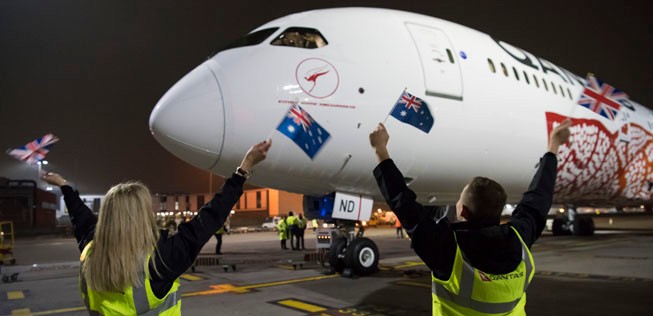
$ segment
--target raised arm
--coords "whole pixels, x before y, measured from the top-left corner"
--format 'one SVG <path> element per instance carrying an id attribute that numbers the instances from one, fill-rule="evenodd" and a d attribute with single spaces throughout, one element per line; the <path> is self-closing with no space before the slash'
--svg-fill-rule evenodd
<path id="1" fill-rule="evenodd" d="M 81 199 L 78 192 L 72 188 L 62 176 L 56 173 L 50 172 L 46 172 L 42 177 L 48 184 L 59 186 L 62 192 L 66 206 L 68 210 L 71 222 L 73 226 L 74 234 L 78 243 L 79 250 L 82 251 L 86 244 L 93 239 L 93 237 L 97 221 L 97 218 L 88 207 Z"/>
<path id="2" fill-rule="evenodd" d="M 560 145 L 568 141 L 570 134 L 569 127 L 573 123 L 568 119 L 552 130 L 549 139 L 548 151 L 540 160 L 539 167 L 532 180 L 527 192 L 524 193 L 522 199 L 513 212 L 510 222 L 520 233 L 525 243 L 530 247 L 540 236 L 546 224 L 546 217 L 552 205 L 555 181 L 557 173 L 557 159 L 556 155 L 559 149 Z"/>
<path id="3" fill-rule="evenodd" d="M 407 187 L 406 183 L 402 174 L 391 159 L 387 147 L 389 139 L 389 135 L 384 125 L 381 122 L 369 136 L 371 145 L 375 152 L 379 163 L 373 172 L 380 190 L 384 197 L 387 203 L 399 219 L 405 229 L 410 232 L 418 223 L 420 219 L 426 212 L 421 204 L 417 202 L 415 193 Z"/>
<path id="4" fill-rule="evenodd" d="M 238 169 L 231 177 L 227 179 L 220 192 L 216 193 L 210 202 L 202 207 L 193 219 L 178 226 L 178 233 L 172 236 L 160 239 L 158 245 L 158 253 L 155 263 L 163 280 L 174 280 L 191 266 L 204 245 L 213 235 L 219 229 L 223 226 L 232 209 L 242 194 L 244 182 L 255 165 L 264 160 L 271 145 L 271 141 L 267 140 L 251 147 L 243 159 Z M 154 274 L 152 278 L 159 278 Z"/>
<path id="5" fill-rule="evenodd" d="M 434 208 L 425 207 L 416 201 L 416 194 L 407 186 L 403 176 L 390 157 L 387 148 L 389 137 L 384 125 L 380 123 L 370 135 L 370 142 L 376 153 L 379 163 L 374 170 L 374 175 L 381 192 L 389 205 L 411 237 L 411 246 L 417 254 L 433 272 L 436 277 L 445 278 L 451 273 L 453 258 L 455 251 L 455 242 L 452 230 L 447 220 L 435 217 L 436 213 Z"/>

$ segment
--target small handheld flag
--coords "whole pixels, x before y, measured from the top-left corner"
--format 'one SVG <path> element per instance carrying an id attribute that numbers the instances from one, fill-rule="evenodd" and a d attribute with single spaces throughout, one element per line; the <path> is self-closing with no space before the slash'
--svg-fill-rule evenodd
<path id="1" fill-rule="evenodd" d="M 298 105 L 296 104 L 291 106 L 287 114 L 276 129 L 292 140 L 308 155 L 310 159 L 313 159 L 318 152 L 330 137 L 330 134 L 323 128 L 303 109 Z"/>
<path id="2" fill-rule="evenodd" d="M 593 75 L 588 75 L 586 84 L 578 102 L 578 104 L 598 114 L 611 120 L 615 119 L 619 113 L 621 108 L 621 102 L 628 99 L 628 95 L 622 91 L 617 89 L 606 83 L 604 83 Z"/>
<path id="3" fill-rule="evenodd" d="M 420 99 L 404 90 L 395 104 L 390 114 L 392 116 L 400 121 L 413 126 L 428 134 L 430 131 L 434 123 L 434 119 L 430 112 L 430 111 L 426 102 Z"/>
<path id="4" fill-rule="evenodd" d="M 15 158 L 26 162 L 29 164 L 33 165 L 40 161 L 44 159 L 46 155 L 49 151 L 50 146 L 60 140 L 52 134 L 47 134 L 21 147 L 16 149 L 10 150 L 7 153 Z"/>

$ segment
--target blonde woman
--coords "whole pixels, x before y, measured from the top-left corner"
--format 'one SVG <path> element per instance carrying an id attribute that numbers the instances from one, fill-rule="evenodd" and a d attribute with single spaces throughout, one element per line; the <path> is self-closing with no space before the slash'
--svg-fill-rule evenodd
<path id="1" fill-rule="evenodd" d="M 91 315 L 181 315 L 181 294 L 179 290 L 179 276 L 191 266 L 203 246 L 224 223 L 232 208 L 243 192 L 243 185 L 253 167 L 265 158 L 272 142 L 268 140 L 252 146 L 233 175 L 227 179 L 220 193 L 216 193 L 212 200 L 201 208 L 196 217 L 179 225 L 177 234 L 168 237 L 167 230 L 159 231 L 153 211 L 150 192 L 142 183 L 128 182 L 113 186 L 107 193 L 97 218 L 81 200 L 78 193 L 58 174 L 49 172 L 44 176 L 44 180 L 61 188 L 70 216 L 81 253 L 80 286 L 83 300 Z"/>

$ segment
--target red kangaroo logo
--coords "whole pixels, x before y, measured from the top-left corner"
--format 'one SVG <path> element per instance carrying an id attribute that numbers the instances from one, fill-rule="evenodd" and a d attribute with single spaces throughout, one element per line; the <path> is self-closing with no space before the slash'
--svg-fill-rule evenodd
<path id="1" fill-rule="evenodd" d="M 309 91 L 309 92 L 313 92 L 312 91 L 316 85 L 316 82 L 319 77 L 329 73 L 329 70 L 323 71 L 327 66 L 323 67 L 322 67 L 310 70 L 306 73 L 312 73 L 310 76 L 304 77 L 305 80 L 313 83 L 313 85 Z"/>

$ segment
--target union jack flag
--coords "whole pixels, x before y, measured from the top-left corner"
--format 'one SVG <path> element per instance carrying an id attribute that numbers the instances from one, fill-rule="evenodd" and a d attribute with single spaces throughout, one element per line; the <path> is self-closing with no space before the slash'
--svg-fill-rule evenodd
<path id="1" fill-rule="evenodd" d="M 276 129 L 288 137 L 294 142 L 308 155 L 310 159 L 313 159 L 318 152 L 330 137 L 330 134 L 311 117 L 309 113 L 304 110 L 297 104 L 291 106 L 287 114 Z"/>
<path id="2" fill-rule="evenodd" d="M 615 119 L 619 113 L 621 108 L 621 102 L 627 102 L 629 96 L 624 92 L 617 89 L 606 83 L 604 83 L 593 75 L 588 75 L 587 82 L 581 95 L 578 104 L 589 109 L 594 112 L 611 120 Z"/>
<path id="3" fill-rule="evenodd" d="M 8 151 L 8 154 L 18 159 L 26 162 L 29 164 L 33 165 L 40 161 L 44 159 L 46 155 L 49 151 L 50 146 L 60 140 L 52 134 L 47 134 L 42 137 L 30 142 L 24 146 L 19 148 Z"/>

